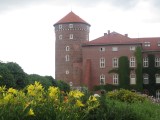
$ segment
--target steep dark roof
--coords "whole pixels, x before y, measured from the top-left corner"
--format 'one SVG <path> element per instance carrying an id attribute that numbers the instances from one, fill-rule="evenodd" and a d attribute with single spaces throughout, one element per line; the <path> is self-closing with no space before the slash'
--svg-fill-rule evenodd
<path id="1" fill-rule="evenodd" d="M 54 26 L 58 24 L 69 23 L 84 23 L 90 26 L 90 24 L 85 21 L 77 15 L 71 11 L 70 13 L 69 13 L 57 22 L 54 24 Z"/>

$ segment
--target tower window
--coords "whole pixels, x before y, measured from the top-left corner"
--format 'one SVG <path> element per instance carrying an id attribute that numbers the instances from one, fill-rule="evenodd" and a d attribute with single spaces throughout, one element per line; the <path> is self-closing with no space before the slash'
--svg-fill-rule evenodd
<path id="1" fill-rule="evenodd" d="M 65 58 L 66 61 L 70 61 L 69 56 L 70 55 L 66 55 Z"/>
<path id="2" fill-rule="evenodd" d="M 100 75 L 100 85 L 105 85 L 105 75 L 101 74 L 103 75 Z"/>
<path id="3" fill-rule="evenodd" d="M 62 29 L 62 25 L 59 25 L 59 29 Z"/>
<path id="4" fill-rule="evenodd" d="M 69 24 L 69 28 L 73 28 L 73 24 Z"/>
<path id="5" fill-rule="evenodd" d="M 73 34 L 70 34 L 69 39 L 73 39 Z"/>
<path id="6" fill-rule="evenodd" d="M 68 46 L 66 46 L 66 51 L 70 51 L 70 47 Z"/>
<path id="7" fill-rule="evenodd" d="M 100 58 L 100 68 L 105 68 L 105 58 Z"/>
<path id="8" fill-rule="evenodd" d="M 66 70 L 66 74 L 69 74 L 69 70 Z"/>
<path id="9" fill-rule="evenodd" d="M 62 39 L 62 35 L 59 35 L 59 39 Z"/>

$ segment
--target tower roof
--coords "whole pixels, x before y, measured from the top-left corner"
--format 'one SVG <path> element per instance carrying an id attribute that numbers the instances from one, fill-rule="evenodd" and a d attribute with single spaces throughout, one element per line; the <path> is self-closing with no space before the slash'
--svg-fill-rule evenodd
<path id="1" fill-rule="evenodd" d="M 77 15 L 71 11 L 72 12 L 70 12 L 65 16 L 57 22 L 54 24 L 54 26 L 58 24 L 67 23 L 82 23 L 86 24 L 90 26 L 90 24 L 85 21 Z"/>

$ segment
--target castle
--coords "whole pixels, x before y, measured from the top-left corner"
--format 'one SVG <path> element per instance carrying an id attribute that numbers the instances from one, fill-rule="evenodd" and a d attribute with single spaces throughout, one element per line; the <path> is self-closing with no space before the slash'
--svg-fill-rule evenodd
<path id="1" fill-rule="evenodd" d="M 58 80 L 63 80 L 68 83 L 69 83 L 71 87 L 75 87 L 79 88 L 82 86 L 87 86 L 90 90 L 96 85 L 100 85 L 111 84 L 117 86 L 123 84 L 127 84 L 131 88 L 136 90 L 140 89 L 136 86 L 141 86 L 143 91 L 148 94 L 152 94 L 156 97 L 160 99 L 160 37 L 140 38 L 129 38 L 127 34 L 123 35 L 116 32 L 111 32 L 109 31 L 102 36 L 94 40 L 89 41 L 90 24 L 85 21 L 77 15 L 71 11 L 71 12 L 54 24 L 55 30 L 55 36 L 56 40 L 55 43 L 55 78 Z M 121 78 L 125 79 L 125 74 L 127 78 L 128 82 L 120 80 Z M 124 57 L 128 59 L 125 61 L 119 59 L 124 58 Z M 123 68 L 127 68 L 127 64 L 128 64 L 129 69 L 121 69 Z M 126 64 L 122 64 L 125 62 Z"/>

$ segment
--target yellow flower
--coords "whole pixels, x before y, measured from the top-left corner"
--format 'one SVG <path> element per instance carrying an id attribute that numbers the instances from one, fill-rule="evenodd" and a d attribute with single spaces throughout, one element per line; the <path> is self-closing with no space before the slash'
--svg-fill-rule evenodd
<path id="1" fill-rule="evenodd" d="M 11 100 L 12 96 L 13 98 L 12 94 L 7 94 L 4 98 L 5 101 L 7 101 Z"/>
<path id="2" fill-rule="evenodd" d="M 84 96 L 84 94 L 78 90 L 74 90 L 76 91 L 70 91 L 69 94 L 70 97 L 78 98 L 82 98 L 80 97 Z"/>
<path id="3" fill-rule="evenodd" d="M 94 96 L 90 96 L 89 99 L 90 102 L 95 101 L 97 101 L 97 98 Z"/>
<path id="4" fill-rule="evenodd" d="M 34 116 L 35 115 L 33 109 L 31 107 L 28 113 L 29 116 Z"/>
<path id="5" fill-rule="evenodd" d="M 58 97 L 58 95 L 60 92 L 59 88 L 57 87 L 50 86 L 48 90 L 49 91 L 49 95 L 52 99 L 53 98 L 57 99 Z"/>
<path id="6" fill-rule="evenodd" d="M 1 86 L 0 89 L 0 94 L 2 91 L 2 93 L 6 90 L 6 86 Z"/>
<path id="7" fill-rule="evenodd" d="M 83 107 L 85 105 L 79 100 L 76 101 L 76 106 L 81 107 Z"/>
<path id="8" fill-rule="evenodd" d="M 17 90 L 12 88 L 9 88 L 8 91 L 8 93 L 16 94 L 17 92 Z"/>

